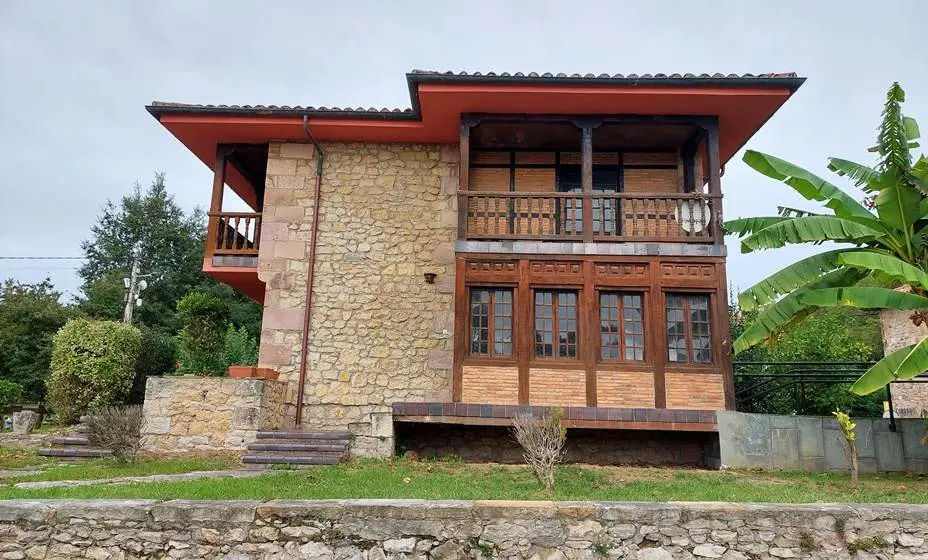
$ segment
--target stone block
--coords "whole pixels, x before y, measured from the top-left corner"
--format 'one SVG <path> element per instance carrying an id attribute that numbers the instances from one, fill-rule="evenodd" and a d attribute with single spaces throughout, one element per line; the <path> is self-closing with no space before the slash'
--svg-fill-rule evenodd
<path id="1" fill-rule="evenodd" d="M 771 465 L 774 469 L 789 470 L 797 470 L 801 469 L 798 429 L 792 428 L 776 428 L 771 431 Z"/>
<path id="2" fill-rule="evenodd" d="M 357 436 L 352 439 L 350 447 L 350 454 L 352 458 L 364 459 L 365 458 L 388 458 L 393 456 L 395 452 L 395 442 L 394 438 L 383 438 L 364 436 Z"/>
<path id="3" fill-rule="evenodd" d="M 902 436 L 897 432 L 881 432 L 875 433 L 874 441 L 875 453 L 877 459 L 879 470 L 885 472 L 903 471 L 906 470 L 906 466 Z"/>
<path id="4" fill-rule="evenodd" d="M 18 434 L 27 434 L 32 432 L 40 424 L 41 415 L 34 411 L 28 410 L 23 410 L 12 413 L 12 432 Z"/>
<path id="5" fill-rule="evenodd" d="M 370 414 L 371 424 L 371 436 L 382 438 L 394 438 L 394 428 L 392 412 L 375 412 Z"/>
<path id="6" fill-rule="evenodd" d="M 262 324 L 262 329 L 297 330 L 301 330 L 303 326 L 304 313 L 302 308 L 290 308 L 288 309 L 265 309 Z"/>
<path id="7" fill-rule="evenodd" d="M 428 360 L 428 367 L 434 369 L 451 369 L 453 364 L 453 353 L 451 350 L 438 348 L 430 350 Z"/>
<path id="8" fill-rule="evenodd" d="M 864 418 L 855 418 L 854 421 L 856 424 L 855 432 L 857 440 L 857 454 L 859 458 L 875 458 L 874 431 L 873 424 L 879 420 Z"/>
<path id="9" fill-rule="evenodd" d="M 824 430 L 825 454 L 826 470 L 831 471 L 847 471 L 849 467 L 845 450 L 845 441 L 843 436 L 839 430 Z"/>
<path id="10" fill-rule="evenodd" d="M 166 416 L 149 417 L 146 415 L 143 429 L 143 433 L 148 434 L 155 434 L 157 435 L 170 433 L 171 423 L 171 418 Z"/>
<path id="11" fill-rule="evenodd" d="M 293 159 L 287 159 L 269 158 L 267 164 L 266 173 L 268 177 L 276 176 L 280 175 L 285 176 L 293 176 L 297 174 L 297 162 Z"/>
<path id="12" fill-rule="evenodd" d="M 824 435 L 822 425 L 822 419 L 818 417 L 804 417 L 797 418 L 797 423 L 799 431 L 800 454 L 803 458 L 820 457 L 825 457 L 825 450 Z"/>
<path id="13" fill-rule="evenodd" d="M 277 241 L 274 246 L 274 257 L 277 258 L 302 260 L 308 257 L 306 243 L 303 241 Z"/>
<path id="14" fill-rule="evenodd" d="M 290 365 L 293 359 L 291 347 L 286 345 L 270 344 L 261 344 L 259 351 L 259 364 L 271 366 Z"/>
<path id="15" fill-rule="evenodd" d="M 458 177 L 444 176 L 440 178 L 440 192 L 442 195 L 449 196 L 456 195 L 459 185 L 459 181 Z"/>
<path id="16" fill-rule="evenodd" d="M 252 407 L 240 407 L 233 410 L 231 426 L 235 429 L 256 430 L 260 427 L 259 424 L 261 416 L 261 409 Z"/>
<path id="17" fill-rule="evenodd" d="M 800 418 L 796 416 L 774 415 L 770 415 L 770 427 L 774 429 L 778 429 L 797 428 L 797 419 Z"/>
<path id="18" fill-rule="evenodd" d="M 281 143 L 279 155 L 282 158 L 307 159 L 314 159 L 314 146 L 310 143 Z"/>

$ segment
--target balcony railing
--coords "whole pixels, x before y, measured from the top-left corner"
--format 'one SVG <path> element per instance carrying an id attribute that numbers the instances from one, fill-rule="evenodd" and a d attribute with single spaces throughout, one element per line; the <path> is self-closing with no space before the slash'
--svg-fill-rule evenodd
<path id="1" fill-rule="evenodd" d="M 655 194 L 594 192 L 590 193 L 536 193 L 459 191 L 459 202 L 463 238 L 478 240 L 538 240 L 619 242 L 630 241 L 681 242 L 714 243 L 718 230 L 715 211 L 720 196 L 699 193 Z"/>
<path id="2" fill-rule="evenodd" d="M 243 256 L 257 256 L 259 248 L 261 223 L 261 213 L 234 212 L 209 212 L 208 234 L 206 244 L 206 252 L 208 256 L 220 256 L 224 255 Z"/>

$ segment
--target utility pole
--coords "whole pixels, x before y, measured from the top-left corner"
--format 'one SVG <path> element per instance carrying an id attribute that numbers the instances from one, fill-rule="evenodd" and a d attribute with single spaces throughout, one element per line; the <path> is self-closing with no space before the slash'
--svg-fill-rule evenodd
<path id="1" fill-rule="evenodd" d="M 144 280 L 140 280 L 140 248 L 138 244 L 133 248 L 133 261 L 131 271 L 130 278 L 123 278 L 124 284 L 128 291 L 125 300 L 125 305 L 123 322 L 127 324 L 132 324 L 134 308 L 141 304 L 141 299 L 138 298 L 139 293 L 147 287 L 147 282 Z"/>

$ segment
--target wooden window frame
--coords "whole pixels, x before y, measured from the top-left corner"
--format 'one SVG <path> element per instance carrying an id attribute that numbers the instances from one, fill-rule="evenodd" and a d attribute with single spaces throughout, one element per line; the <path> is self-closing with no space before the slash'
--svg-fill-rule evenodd
<path id="1" fill-rule="evenodd" d="M 713 303 L 713 293 L 706 291 L 668 290 L 663 293 L 664 324 L 665 336 L 664 344 L 668 366 L 708 367 L 716 365 L 717 355 L 717 350 L 715 342 L 715 334 Z M 707 325 L 710 357 L 709 361 L 696 361 L 693 349 L 693 338 L 690 301 L 691 297 L 704 297 L 706 301 L 706 311 L 708 315 Z M 672 360 L 670 356 L 670 332 L 667 315 L 670 310 L 667 300 L 672 296 L 683 298 L 683 310 L 684 340 L 686 344 L 687 361 Z"/>
<path id="2" fill-rule="evenodd" d="M 540 286 L 531 289 L 531 329 L 529 334 L 531 341 L 529 360 L 548 363 L 553 362 L 582 362 L 584 358 L 584 351 L 582 330 L 585 326 L 582 321 L 588 320 L 581 311 L 582 297 L 582 290 L 567 288 Z M 542 292 L 550 292 L 552 296 L 552 352 L 552 356 L 538 356 L 535 337 L 536 334 L 537 308 L 536 300 L 537 294 Z M 575 331 L 575 355 L 571 357 L 564 357 L 560 356 L 559 294 L 574 294 L 574 322 L 576 326 Z"/>
<path id="3" fill-rule="evenodd" d="M 517 290 L 510 286 L 476 285 L 467 286 L 466 346 L 465 356 L 470 359 L 483 360 L 516 360 L 518 351 L 517 342 Z M 487 321 L 488 319 L 487 338 L 488 354 L 473 353 L 472 349 L 473 341 L 473 294 L 475 290 L 483 290 L 489 293 Z M 496 291 L 505 291 L 510 292 L 510 299 L 509 303 L 510 309 L 510 346 L 511 350 L 509 354 L 497 354 L 495 348 Z"/>
<path id="4" fill-rule="evenodd" d="M 596 292 L 596 312 L 591 327 L 596 327 L 596 361 L 600 363 L 613 364 L 631 364 L 640 365 L 648 363 L 649 339 L 649 303 L 646 291 L 604 287 L 597 287 Z M 641 359 L 625 359 L 626 348 L 624 327 L 625 323 L 624 313 L 625 309 L 623 296 L 639 296 L 641 304 L 640 309 L 642 329 L 641 336 Z M 617 316 L 618 322 L 619 358 L 603 358 L 602 331 L 602 299 L 603 295 L 614 295 L 618 296 Z"/>

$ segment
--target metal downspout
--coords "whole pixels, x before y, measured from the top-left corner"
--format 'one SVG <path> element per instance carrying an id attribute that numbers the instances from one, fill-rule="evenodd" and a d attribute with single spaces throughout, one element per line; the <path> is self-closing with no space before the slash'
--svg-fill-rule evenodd
<path id="1" fill-rule="evenodd" d="M 316 177 L 314 190 L 310 248 L 306 287 L 306 293 L 301 344 L 298 384 L 299 387 L 296 402 L 295 428 L 300 429 L 302 417 L 308 356 L 309 334 L 311 324 L 312 298 L 319 216 L 320 212 L 322 176 L 325 153 L 321 145 L 316 139 L 309 127 L 308 115 L 303 115 L 303 130 L 312 143 L 317 153 Z"/>

